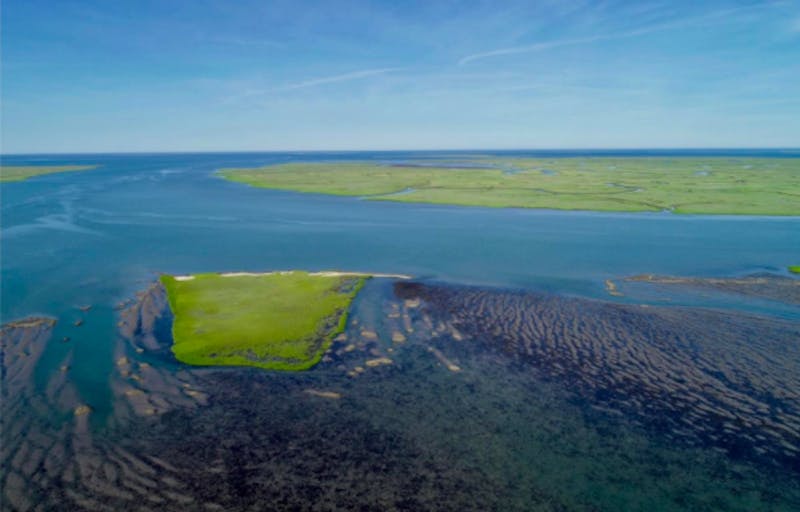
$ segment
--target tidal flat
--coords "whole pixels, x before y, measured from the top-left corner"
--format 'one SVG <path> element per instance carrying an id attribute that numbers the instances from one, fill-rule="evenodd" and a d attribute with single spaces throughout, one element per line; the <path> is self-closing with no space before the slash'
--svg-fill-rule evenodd
<path id="1" fill-rule="evenodd" d="M 772 300 L 792 304 L 800 304 L 800 280 L 781 276 L 767 274 L 734 278 L 713 278 L 691 277 L 659 276 L 647 274 L 624 278 L 628 282 L 649 283 L 663 286 L 674 285 L 705 290 L 713 290 Z"/>
<path id="2" fill-rule="evenodd" d="M 423 163 L 411 161 L 386 163 L 364 162 L 311 162 L 280 164 L 253 169 L 223 169 L 219 173 L 222 178 L 261 188 L 361 197 L 372 200 L 476 206 L 601 211 L 668 211 L 676 213 L 745 215 L 800 215 L 800 166 L 797 159 L 669 157 L 661 158 L 566 157 L 546 159 L 514 158 L 481 158 Z"/>
<path id="3" fill-rule="evenodd" d="M 320 510 L 795 510 L 800 503 L 800 401 L 798 375 L 800 323 L 730 312 L 666 307 L 648 307 L 493 288 L 386 279 L 369 281 L 353 302 L 347 326 L 312 370 L 286 373 L 243 368 L 197 368 L 180 363 L 171 353 L 173 316 L 164 286 L 155 282 L 121 310 L 110 383 L 113 393 L 112 409 L 102 417 L 78 396 L 66 369 L 50 377 L 43 394 L 37 392 L 30 371 L 52 339 L 53 320 L 33 319 L 3 326 L 2 353 L 4 394 L 3 499 L 15 509 L 100 510 L 247 510 L 258 508 Z"/>
<path id="4" fill-rule="evenodd" d="M 800 316 L 787 267 L 797 264 L 798 217 L 579 212 L 362 200 L 363 196 L 312 194 L 252 187 L 219 178 L 218 169 L 315 162 L 371 162 L 379 166 L 484 170 L 488 161 L 650 157 L 644 153 L 592 154 L 582 153 L 396 153 L 282 153 L 5 156 L 3 165 L 100 165 L 97 172 L 60 173 L 3 185 L 0 236 L 1 297 L 0 508 L 11 510 L 354 510 L 799 510 L 797 456 L 797 333 Z M 310 369 L 289 372 L 253 367 L 186 364 L 174 354 L 176 321 L 160 276 L 255 275 L 271 270 L 295 268 L 318 274 L 328 269 L 352 269 L 373 275 L 347 304 L 347 320 Z M 664 152 L 659 157 L 789 160 L 784 151 Z M 559 177 L 556 165 L 541 168 L 542 177 Z M 253 306 L 251 318 L 276 313 Z M 654 282 L 625 280 L 651 274 Z M 608 190 L 637 194 L 618 185 Z"/>

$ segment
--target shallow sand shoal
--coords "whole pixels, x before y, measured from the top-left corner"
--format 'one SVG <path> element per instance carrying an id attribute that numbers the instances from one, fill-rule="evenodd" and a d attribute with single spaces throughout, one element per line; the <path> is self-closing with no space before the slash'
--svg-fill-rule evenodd
<path id="1" fill-rule="evenodd" d="M 318 272 L 310 272 L 307 274 L 311 276 L 328 277 L 343 277 L 350 276 L 383 278 L 408 279 L 412 279 L 413 276 L 402 274 L 380 273 L 355 272 L 337 271 L 320 271 Z M 253 276 L 251 277 L 274 275 L 285 275 L 293 273 L 297 271 L 289 270 L 291 271 L 274 271 L 254 273 L 255 272 L 231 272 L 219 273 L 218 275 L 222 277 L 236 277 Z M 193 275 L 178 275 L 173 277 L 178 281 L 187 281 L 192 280 L 196 277 Z"/>

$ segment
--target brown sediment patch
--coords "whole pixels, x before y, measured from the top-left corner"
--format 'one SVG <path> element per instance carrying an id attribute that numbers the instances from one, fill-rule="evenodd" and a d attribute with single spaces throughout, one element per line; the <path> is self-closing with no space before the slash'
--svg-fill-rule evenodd
<path id="1" fill-rule="evenodd" d="M 160 283 L 155 283 L 145 291 L 137 293 L 136 300 L 123 302 L 120 315 L 120 320 L 118 325 L 121 336 L 130 343 L 134 343 L 134 347 L 153 351 L 169 351 L 169 344 L 157 341 L 158 323 L 162 322 L 171 323 L 171 314 L 167 305 L 167 299 L 165 291 Z"/>
<path id="2" fill-rule="evenodd" d="M 52 329 L 56 323 L 55 319 L 47 318 L 28 318 L 3 324 L 0 330 L 0 354 L 3 372 L 3 384 L 2 395 L 5 403 L 21 393 L 23 389 L 30 385 L 31 375 L 35 366 L 42 354 L 47 342 L 50 338 Z"/>
<path id="3" fill-rule="evenodd" d="M 404 313 L 402 317 L 403 325 L 404 328 L 406 332 L 410 334 L 414 332 L 414 329 L 411 320 L 410 316 L 408 313 Z"/>
<path id="4" fill-rule="evenodd" d="M 75 407 L 74 411 L 74 415 L 76 416 L 80 416 L 89 414 L 91 411 L 91 407 L 85 404 L 83 404 L 76 407 Z"/>
<path id="5" fill-rule="evenodd" d="M 386 357 L 379 357 L 365 361 L 365 366 L 372 368 L 380 366 L 389 365 L 393 364 L 393 362 L 390 358 Z"/>
<path id="6" fill-rule="evenodd" d="M 413 309 L 419 307 L 420 303 L 421 302 L 417 299 L 406 299 L 404 302 L 404 307 L 408 309 Z"/>
<path id="7" fill-rule="evenodd" d="M 161 415 L 177 408 L 194 409 L 207 403 L 208 393 L 202 390 L 197 375 L 201 372 L 167 364 L 156 367 L 141 359 L 143 355 L 148 354 L 166 361 L 171 361 L 169 329 L 171 316 L 167 303 L 165 291 L 160 283 L 156 283 L 145 291 L 137 294 L 137 300 L 120 313 L 120 335 L 115 350 L 115 370 L 110 383 L 115 396 L 114 411 L 110 421 L 122 425 L 134 417 L 151 417 Z"/>
<path id="8" fill-rule="evenodd" d="M 362 339 L 363 339 L 367 341 L 376 341 L 378 340 L 378 336 L 376 332 L 372 330 L 364 329 L 362 329 L 361 334 L 360 332 Z"/>
<path id="9" fill-rule="evenodd" d="M 309 388 L 303 391 L 304 393 L 312 396 L 330 399 L 336 400 L 341 399 L 342 396 L 341 393 L 330 391 L 320 390 Z"/>
<path id="10" fill-rule="evenodd" d="M 400 300 L 422 299 L 415 324 L 430 325 L 432 319 L 445 322 L 467 336 L 498 349 L 536 368 L 545 376 L 564 382 L 589 401 L 603 403 L 637 417 L 669 438 L 717 446 L 736 456 L 763 458 L 800 470 L 800 346 L 800 324 L 755 316 L 698 309 L 653 307 L 648 308 L 563 297 L 462 287 L 430 286 L 414 283 L 397 283 L 394 288 Z"/>
<path id="11" fill-rule="evenodd" d="M 612 296 L 623 296 L 623 294 L 619 291 L 615 282 L 610 279 L 606 279 L 608 280 L 605 280 L 605 285 L 607 293 Z"/>
<path id="12" fill-rule="evenodd" d="M 0 510 L 184 510 L 195 502 L 190 489 L 191 472 L 185 469 L 179 471 L 153 456 L 145 458 L 117 445 L 113 438 L 96 436 L 89 419 L 95 415 L 93 405 L 82 401 L 63 369 L 69 367 L 71 355 L 67 355 L 61 365 L 50 377 L 43 390 L 39 390 L 33 377 L 33 371 L 52 335 L 54 319 L 34 318 L 3 324 L 0 339 L 0 378 L 2 434 L 0 445 Z M 197 379 L 178 370 L 165 374 L 131 356 L 144 337 L 156 337 L 158 319 L 148 313 L 159 308 L 147 309 L 159 300 L 159 291 L 151 289 L 125 312 L 126 320 L 137 327 L 128 331 L 132 338 L 120 338 L 115 359 L 116 374 L 112 379 L 112 389 L 119 391 L 109 423 L 115 428 L 129 428 L 139 414 L 156 418 L 158 414 L 182 407 L 189 409 L 207 402 L 207 394 L 192 385 Z"/>
<path id="13" fill-rule="evenodd" d="M 781 276 L 763 275 L 738 278 L 710 278 L 661 276 L 650 274 L 643 274 L 629 277 L 624 280 L 631 282 L 643 282 L 661 285 L 673 285 L 712 290 L 757 297 L 793 304 L 800 304 L 800 280 Z"/>
<path id="14" fill-rule="evenodd" d="M 460 367 L 448 359 L 440 350 L 433 347 L 429 346 L 428 351 L 432 353 L 439 361 L 443 365 L 452 372 L 457 372 L 462 371 Z"/>
<path id="15" fill-rule="evenodd" d="M 0 449 L 0 460 L 3 470 L 0 474 L 0 507 L 4 510 L 49 510 L 74 508 L 75 504 L 65 500 L 60 490 L 79 479 L 77 466 L 90 456 L 91 437 L 88 432 L 88 418 L 89 406 L 78 402 L 76 392 L 62 369 L 69 366 L 71 356 L 67 355 L 59 370 L 55 371 L 43 389 L 39 391 L 32 374 L 51 337 L 55 321 L 47 318 L 33 318 L 4 324 L 0 336 L 0 394 L 0 416 L 2 423 Z"/>

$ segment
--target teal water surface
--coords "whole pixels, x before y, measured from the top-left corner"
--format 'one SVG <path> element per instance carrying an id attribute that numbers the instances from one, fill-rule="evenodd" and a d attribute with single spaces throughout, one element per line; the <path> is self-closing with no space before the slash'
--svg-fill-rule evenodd
<path id="1" fill-rule="evenodd" d="M 347 198 L 256 189 L 218 179 L 213 172 L 222 167 L 253 166 L 289 161 L 373 159 L 387 161 L 436 157 L 425 153 L 247 154 L 183 154 L 4 157 L 4 164 L 98 164 L 95 171 L 44 176 L 18 183 L 2 184 L 2 317 L 4 321 L 37 313 L 60 318 L 58 336 L 71 336 L 76 352 L 75 380 L 83 390 L 95 392 L 111 364 L 109 339 L 114 336 L 115 322 L 111 307 L 147 286 L 160 272 L 182 274 L 206 271 L 262 271 L 276 269 L 339 269 L 406 274 L 450 282 L 526 288 L 606 298 L 603 280 L 642 273 L 690 276 L 729 276 L 761 271 L 783 272 L 800 258 L 800 221 L 794 218 L 571 212 L 396 204 Z M 99 306 L 84 316 L 75 308 L 83 304 Z M 785 315 L 796 316 L 797 311 L 772 305 Z M 70 324 L 80 316 L 88 317 L 79 329 Z"/>
<path id="2" fill-rule="evenodd" d="M 68 355 L 70 359 L 70 378 L 83 400 L 93 404 L 93 419 L 102 420 L 113 407 L 109 379 L 115 367 L 114 343 L 118 339 L 119 305 L 148 287 L 160 273 L 334 269 L 410 275 L 423 281 L 546 292 L 632 304 L 663 304 L 658 297 L 633 285 L 623 297 L 609 297 L 604 282 L 642 273 L 683 276 L 739 276 L 764 272 L 787 276 L 786 266 L 800 263 L 800 217 L 703 216 L 644 213 L 595 213 L 405 204 L 257 189 L 223 180 L 214 175 L 216 169 L 308 160 L 422 161 L 438 157 L 429 153 L 329 153 L 201 154 L 6 156 L 3 164 L 98 164 L 98 170 L 42 176 L 22 182 L 0 184 L 2 211 L 0 226 L 3 322 L 34 315 L 57 317 L 55 332 L 35 373 L 42 390 Z M 800 306 L 718 293 L 672 293 L 669 304 L 730 310 L 800 321 Z M 596 492 L 604 496 L 612 492 L 601 486 Z"/>

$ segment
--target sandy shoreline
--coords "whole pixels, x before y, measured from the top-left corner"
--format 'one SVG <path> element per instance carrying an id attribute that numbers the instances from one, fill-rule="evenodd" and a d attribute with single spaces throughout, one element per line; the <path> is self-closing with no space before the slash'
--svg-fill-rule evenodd
<path id="1" fill-rule="evenodd" d="M 351 276 L 357 276 L 381 278 L 412 279 L 412 276 L 403 274 L 374 273 L 356 272 L 332 271 L 320 271 L 318 272 L 308 272 L 310 276 L 330 277 Z M 219 276 L 224 277 L 259 276 L 275 275 L 278 274 L 282 275 L 291 274 L 298 271 L 287 270 L 289 271 L 274 271 L 257 273 L 249 272 L 234 272 L 218 273 Z M 180 281 L 193 280 L 196 275 L 177 275 L 173 278 Z"/>

